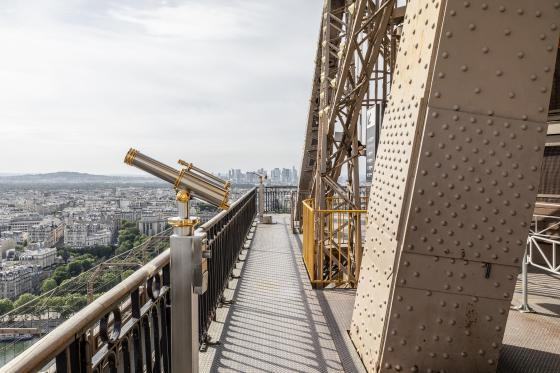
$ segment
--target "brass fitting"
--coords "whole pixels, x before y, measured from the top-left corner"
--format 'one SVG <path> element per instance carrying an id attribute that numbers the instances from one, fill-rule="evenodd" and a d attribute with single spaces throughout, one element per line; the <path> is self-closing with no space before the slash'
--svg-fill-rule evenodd
<path id="1" fill-rule="evenodd" d="M 177 189 L 180 183 L 181 180 L 185 174 L 186 170 L 187 169 L 183 168 L 179 171 L 179 173 L 176 180 L 175 179 L 174 188 Z"/>
<path id="2" fill-rule="evenodd" d="M 198 218 L 183 218 L 173 217 L 168 219 L 168 224 L 175 228 L 190 227 L 194 227 L 200 223 L 198 222 L 200 222 Z"/>
<path id="3" fill-rule="evenodd" d="M 125 163 L 129 165 L 132 165 L 133 162 L 138 152 L 139 151 L 133 148 L 130 148 L 126 155 L 125 154 L 124 163 Z"/>
<path id="4" fill-rule="evenodd" d="M 228 202 L 229 196 L 229 191 L 225 194 L 224 198 L 219 207 L 220 209 L 225 210 L 229 209 L 230 206 Z"/>
<path id="5" fill-rule="evenodd" d="M 178 202 L 187 203 L 189 202 L 191 196 L 190 195 L 186 190 L 178 190 L 176 194 L 176 199 Z"/>
<path id="6" fill-rule="evenodd" d="M 193 167 L 193 164 L 191 163 L 186 162 L 183 160 L 179 159 L 178 161 L 178 165 L 179 163 L 180 165 L 185 167 L 186 169 L 190 171 Z"/>

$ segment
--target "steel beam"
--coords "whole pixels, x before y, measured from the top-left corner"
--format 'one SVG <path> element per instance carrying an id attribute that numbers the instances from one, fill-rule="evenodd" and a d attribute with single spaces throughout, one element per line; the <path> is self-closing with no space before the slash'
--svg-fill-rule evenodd
<path id="1" fill-rule="evenodd" d="M 453 0 L 418 0 L 408 3 L 390 98 L 383 125 L 370 196 L 366 241 L 350 334 L 368 371 L 447 372 L 494 372 L 496 368 L 507 316 L 522 259 L 538 185 L 540 167 L 545 141 L 547 112 L 559 35 L 560 3 L 554 0 L 493 2 Z"/>

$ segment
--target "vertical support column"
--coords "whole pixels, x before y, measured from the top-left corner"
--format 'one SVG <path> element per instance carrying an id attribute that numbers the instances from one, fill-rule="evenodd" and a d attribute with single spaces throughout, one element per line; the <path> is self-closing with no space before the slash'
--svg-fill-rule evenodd
<path id="1" fill-rule="evenodd" d="M 170 219 L 170 223 L 173 227 L 173 234 L 170 238 L 170 271 L 171 293 L 171 372 L 197 373 L 199 364 L 198 357 L 199 350 L 198 337 L 198 295 L 194 292 L 195 240 L 193 229 L 196 222 L 188 217 L 189 211 L 188 207 L 189 197 L 185 192 L 179 190 L 177 197 L 179 214 L 177 218 Z"/>
<path id="2" fill-rule="evenodd" d="M 522 268 L 522 293 L 523 303 L 515 308 L 523 313 L 530 313 L 534 311 L 528 303 L 528 267 L 529 261 L 528 252 L 529 248 L 528 247 L 523 257 Z M 533 245 L 531 241 L 529 241 L 529 245 Z"/>
<path id="3" fill-rule="evenodd" d="M 263 219 L 264 213 L 265 204 L 264 197 L 265 199 L 264 187 L 264 183 L 263 176 L 259 176 L 260 182 L 259 187 L 258 208 L 258 218 L 260 223 L 263 223 Z"/>
<path id="4" fill-rule="evenodd" d="M 557 0 L 511 0 L 507 2 L 448 0 L 419 0 L 408 3 L 389 104 L 385 115 L 369 201 L 366 241 L 350 334 L 369 372 L 495 372 L 508 314 L 527 239 L 536 196 L 546 133 L 546 123 L 559 34 L 560 4 Z"/>
<path id="5" fill-rule="evenodd" d="M 352 173 L 353 171 L 352 183 L 354 202 L 356 211 L 362 209 L 361 205 L 360 184 L 359 167 L 358 144 L 357 136 L 353 136 L 352 141 Z M 356 283 L 359 278 L 359 273 L 361 264 L 362 252 L 362 239 L 361 214 L 357 213 L 353 213 L 354 227 L 353 236 L 354 234 L 354 253 L 355 263 L 353 263 L 355 268 L 354 273 Z"/>
<path id="6" fill-rule="evenodd" d="M 193 292 L 193 249 L 193 237 L 174 233 L 170 239 L 171 293 L 171 360 L 172 372 L 194 373 L 198 371 L 198 295 Z"/>

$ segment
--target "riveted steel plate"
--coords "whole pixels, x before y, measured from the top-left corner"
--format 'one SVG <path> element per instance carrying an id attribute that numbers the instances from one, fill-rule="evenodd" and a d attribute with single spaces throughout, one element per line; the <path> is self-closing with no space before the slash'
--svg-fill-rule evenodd
<path id="1" fill-rule="evenodd" d="M 555 0 L 494 2 L 452 0 L 444 1 L 416 0 L 408 5 L 392 91 L 381 133 L 381 141 L 372 184 L 365 249 L 350 334 L 368 371 L 422 371 L 479 372 L 494 371 L 513 288 L 523 249 L 535 197 L 544 142 L 544 122 L 556 49 L 550 50 L 550 42 L 558 40 L 559 3 Z"/>
<path id="2" fill-rule="evenodd" d="M 440 9 L 440 0 L 427 3 L 417 1 L 408 3 L 409 10 L 404 21 L 406 25 L 401 40 L 391 97 L 385 113 L 385 122 L 381 133 L 368 209 L 368 225 L 366 229 L 367 240 L 360 273 L 360 283 L 365 285 L 358 287 L 350 334 L 359 354 L 368 370 L 374 371 L 380 356 L 388 303 L 390 298 L 393 270 L 402 214 L 408 192 L 406 182 L 414 165 L 413 153 L 416 141 L 421 132 L 417 126 L 418 118 L 424 115 L 423 101 L 426 96 L 426 84 L 432 72 L 429 62 L 432 58 Z"/>
<path id="3" fill-rule="evenodd" d="M 495 298 L 499 300 L 510 300 L 519 271 L 515 266 L 493 265 L 476 261 L 464 260 L 446 257 L 421 255 L 410 253 L 403 253 L 397 280 L 397 286 L 443 292 L 490 298 Z"/>
<path id="4" fill-rule="evenodd" d="M 510 118 L 546 121 L 555 63 L 555 57 L 558 47 L 558 30 L 560 19 L 557 0 L 528 1 L 524 0 L 492 1 L 449 1 L 444 19 L 429 106 L 448 108 L 458 107 L 461 111 L 489 114 Z"/>
<path id="5" fill-rule="evenodd" d="M 418 166 L 413 194 L 414 201 L 408 223 L 404 250 L 413 252 L 516 266 L 520 264 L 525 246 L 539 178 L 546 128 L 543 123 L 506 119 L 500 117 L 429 108 Z"/>
<path id="6" fill-rule="evenodd" d="M 492 372 L 496 370 L 501 343 L 509 308 L 509 301 L 474 297 L 398 287 L 396 291 L 395 301 L 391 311 L 383 359 L 382 371 L 470 373 L 475 372 Z M 402 322 L 406 318 L 410 322 Z"/>

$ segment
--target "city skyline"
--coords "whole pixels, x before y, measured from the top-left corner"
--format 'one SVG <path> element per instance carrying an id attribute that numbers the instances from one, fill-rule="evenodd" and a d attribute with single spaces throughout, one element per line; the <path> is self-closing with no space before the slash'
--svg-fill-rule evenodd
<path id="1" fill-rule="evenodd" d="M 0 177 L 25 176 L 44 175 L 64 173 L 72 173 L 96 176 L 121 177 L 149 177 L 151 176 L 132 168 L 132 172 L 104 173 L 94 173 L 71 170 L 61 170 L 49 172 L 0 172 Z M 238 169 L 245 173 L 250 172 L 258 172 L 259 170 L 263 170 L 267 171 L 267 176 L 273 169 L 294 169 L 299 172 L 297 165 L 283 166 L 285 165 L 280 166 L 267 167 L 245 168 L 234 167 L 223 170 L 215 170 L 209 169 L 208 171 L 216 175 L 227 175 L 230 170 L 234 169 Z"/>

